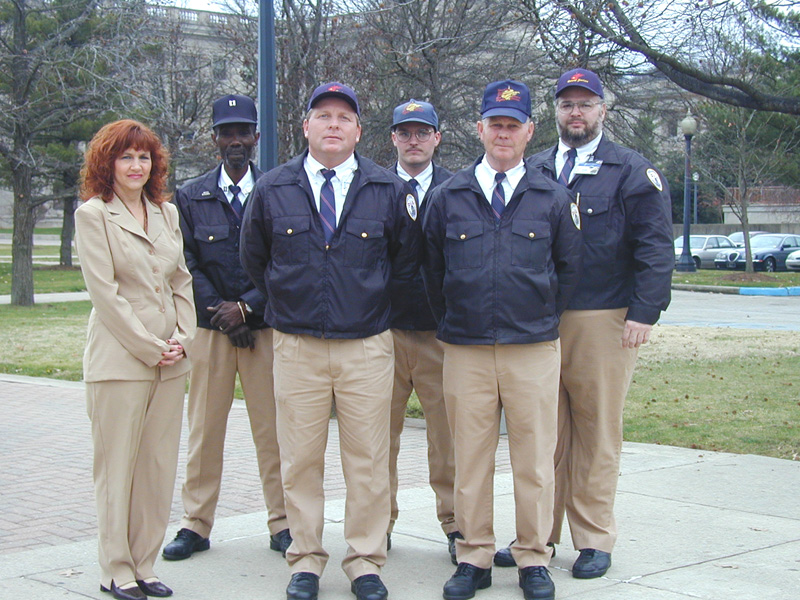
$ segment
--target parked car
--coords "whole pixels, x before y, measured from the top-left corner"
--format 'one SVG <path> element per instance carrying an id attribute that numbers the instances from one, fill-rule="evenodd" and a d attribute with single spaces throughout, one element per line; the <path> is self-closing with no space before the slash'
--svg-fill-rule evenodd
<path id="1" fill-rule="evenodd" d="M 788 270 L 800 270 L 800 250 L 789 253 L 786 259 L 786 266 Z"/>
<path id="2" fill-rule="evenodd" d="M 696 268 L 715 268 L 715 259 L 720 250 L 731 249 L 735 248 L 735 245 L 728 237 L 720 235 L 690 235 L 690 247 L 692 259 L 694 260 Z M 676 265 L 683 251 L 683 236 L 679 236 L 674 242 L 675 259 Z"/>
<path id="3" fill-rule="evenodd" d="M 744 232 L 738 231 L 727 236 L 734 244 L 735 246 L 740 247 L 744 247 Z M 757 235 L 765 234 L 771 232 L 761 231 L 749 231 L 749 237 L 751 238 Z"/>
<path id="4" fill-rule="evenodd" d="M 800 236 L 788 234 L 760 234 L 750 239 L 754 270 L 773 271 L 787 270 L 786 262 L 788 255 L 795 251 L 800 249 Z M 744 270 L 746 261 L 744 248 L 737 248 L 733 250 L 719 252 L 714 262 L 717 269 L 731 269 Z"/>

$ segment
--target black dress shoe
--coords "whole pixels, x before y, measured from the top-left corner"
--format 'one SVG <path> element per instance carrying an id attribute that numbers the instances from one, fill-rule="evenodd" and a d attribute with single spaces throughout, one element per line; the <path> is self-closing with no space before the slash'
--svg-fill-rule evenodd
<path id="1" fill-rule="evenodd" d="M 357 600 L 384 600 L 388 598 L 388 591 L 378 575 L 372 574 L 368 574 L 356 578 L 351 584 L 351 592 L 356 595 Z"/>
<path id="2" fill-rule="evenodd" d="M 125 589 L 118 588 L 112 579 L 110 590 L 101 584 L 100 589 L 101 592 L 109 593 L 109 591 L 116 600 L 146 600 L 145 594 L 137 587 Z"/>
<path id="3" fill-rule="evenodd" d="M 286 591 L 287 595 L 287 600 L 317 600 L 319 587 L 319 576 L 313 573 L 307 572 L 299 572 L 293 574 Z"/>
<path id="4" fill-rule="evenodd" d="M 493 561 L 496 566 L 503 567 L 512 567 L 516 566 L 516 562 L 512 554 L 510 546 L 517 540 L 512 540 L 508 547 L 500 549 L 495 553 Z M 552 549 L 551 559 L 556 556 L 555 543 L 549 543 L 546 545 Z"/>
<path id="5" fill-rule="evenodd" d="M 443 598 L 446 600 L 466 600 L 473 598 L 477 589 L 484 589 L 491 586 L 491 568 L 485 569 L 480 568 L 468 563 L 461 562 L 458 566 L 455 573 L 445 584 L 443 590 Z"/>
<path id="6" fill-rule="evenodd" d="M 286 556 L 286 552 L 293 541 L 289 529 L 284 529 L 273 535 L 270 535 L 270 549 L 276 551 L 281 552 L 284 557 Z"/>
<path id="7" fill-rule="evenodd" d="M 522 589 L 525 600 L 554 600 L 555 596 L 555 587 L 547 568 L 543 566 L 531 566 L 519 569 L 519 585 Z"/>
<path id="8" fill-rule="evenodd" d="M 447 534 L 448 542 L 448 549 L 450 556 L 452 564 L 458 566 L 456 547 L 456 539 L 464 539 L 462 534 L 458 530 Z"/>
<path id="9" fill-rule="evenodd" d="M 210 549 L 210 540 L 186 528 L 181 528 L 177 534 L 174 540 L 166 545 L 162 552 L 163 558 L 167 560 L 182 560 L 191 557 L 194 552 L 204 551 Z"/>
<path id="10" fill-rule="evenodd" d="M 607 571 L 611 565 L 611 554 L 606 552 L 589 548 L 580 550 L 580 555 L 576 560 L 572 568 L 572 574 L 574 578 L 585 579 L 597 578 L 603 576 Z"/>
<path id="11" fill-rule="evenodd" d="M 137 580 L 137 584 L 139 588 L 145 595 L 155 597 L 168 597 L 173 594 L 173 590 L 161 582 L 159 581 L 151 582 L 147 582 L 143 580 Z"/>

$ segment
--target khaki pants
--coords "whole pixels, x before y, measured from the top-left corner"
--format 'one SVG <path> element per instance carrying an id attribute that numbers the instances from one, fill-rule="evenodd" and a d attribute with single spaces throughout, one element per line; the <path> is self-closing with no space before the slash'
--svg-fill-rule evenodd
<path id="1" fill-rule="evenodd" d="M 453 496 L 455 469 L 453 443 L 443 396 L 442 381 L 443 347 L 435 337 L 436 331 L 417 331 L 392 329 L 395 357 L 395 371 L 391 410 L 390 449 L 389 470 L 391 497 L 391 515 L 389 529 L 391 533 L 398 516 L 397 494 L 399 478 L 397 464 L 408 398 L 415 389 L 425 416 L 428 450 L 429 482 L 435 494 L 437 515 L 445 534 L 457 531 L 454 515 Z"/>
<path id="2" fill-rule="evenodd" d="M 228 416 L 232 405 L 237 371 L 240 378 L 255 446 L 264 497 L 269 513 L 269 528 L 272 535 L 288 527 L 285 510 L 280 470 L 280 459 L 277 439 L 272 367 L 272 329 L 254 330 L 255 350 L 235 348 L 224 333 L 199 327 L 192 348 L 193 369 L 191 374 L 188 404 L 189 443 L 186 479 L 181 490 L 185 514 L 180 525 L 204 537 L 209 537 L 212 528 L 221 485 L 224 446 Z"/>
<path id="3" fill-rule="evenodd" d="M 288 521 L 294 540 L 286 555 L 292 573 L 307 571 L 321 576 L 329 556 L 322 546 L 324 518 L 324 460 L 331 410 L 335 406 L 339 430 L 342 467 L 346 485 L 345 536 L 348 547 L 342 566 L 351 581 L 364 574 L 379 574 L 386 559 L 386 537 L 390 511 L 388 465 L 390 408 L 394 363 L 392 337 L 389 331 L 363 339 L 321 339 L 306 335 L 286 334 L 274 331 L 274 367 L 278 425 L 282 472 Z"/>
<path id="4" fill-rule="evenodd" d="M 553 531 L 548 541 L 556 543 L 560 540 L 565 510 L 569 523 L 575 549 L 591 548 L 611 553 L 616 540 L 617 533 L 613 510 L 618 479 L 622 441 L 623 407 L 638 355 L 637 349 L 623 349 L 621 343 L 626 309 L 607 310 L 570 310 L 563 313 L 559 330 L 562 343 L 562 364 L 559 403 L 558 441 L 555 455 L 556 487 Z"/>
<path id="5" fill-rule="evenodd" d="M 455 518 L 465 539 L 457 541 L 458 563 L 465 562 L 481 568 L 491 568 L 495 547 L 493 524 L 493 483 L 501 408 L 505 409 L 515 500 L 517 541 L 512 545 L 512 553 L 519 567 L 548 565 L 552 550 L 545 545 L 552 526 L 554 482 L 553 461 L 556 439 L 558 381 L 560 363 L 559 340 L 550 342 L 519 345 L 445 345 L 444 370 L 444 391 L 448 415 L 454 430 L 456 469 Z"/>
<path id="6" fill-rule="evenodd" d="M 94 480 L 97 508 L 99 555 L 102 585 L 110 589 L 112 579 L 117 586 L 123 587 L 135 581 L 155 577 L 153 566 L 164 538 L 169 516 L 176 473 L 186 375 L 162 381 L 107 381 L 86 383 L 87 411 L 91 420 L 94 452 Z"/>

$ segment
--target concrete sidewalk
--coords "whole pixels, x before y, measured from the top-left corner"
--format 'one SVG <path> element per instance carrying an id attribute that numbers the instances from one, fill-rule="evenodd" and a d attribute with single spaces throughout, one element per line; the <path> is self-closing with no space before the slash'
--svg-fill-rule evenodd
<path id="1" fill-rule="evenodd" d="M 610 600 L 738 599 L 791 600 L 800 596 L 800 462 L 648 445 L 624 444 L 617 510 L 620 534 L 611 570 L 605 578 L 587 581 L 574 580 L 568 571 L 577 554 L 566 539 L 550 565 L 559 598 Z M 1 600 L 111 598 L 99 592 L 91 472 L 91 443 L 81 384 L 0 375 L 0 397 L 4 409 L 0 432 L 0 596 Z M 269 550 L 266 517 L 259 494 L 255 458 L 243 404 L 236 402 L 230 418 L 222 496 L 210 550 L 183 562 L 157 562 L 157 572 L 176 592 L 177 599 L 283 600 L 290 572 L 279 554 Z M 452 573 L 444 537 L 435 518 L 435 501 L 427 483 L 425 436 L 421 423 L 410 419 L 404 434 L 400 468 L 400 516 L 383 576 L 393 600 L 441 599 L 442 585 Z M 321 600 L 353 600 L 347 579 L 339 567 L 345 551 L 343 537 L 344 493 L 335 423 L 332 423 L 327 462 L 325 543 L 332 556 L 321 582 Z M 505 439 L 498 449 L 495 488 L 495 522 L 498 541 L 505 544 L 514 537 L 513 491 Z M 477 592 L 477 599 L 521 599 L 515 569 L 495 569 L 491 588 Z M 168 539 L 174 535 L 181 512 L 179 486 L 185 471 L 185 421 L 184 436 Z"/>

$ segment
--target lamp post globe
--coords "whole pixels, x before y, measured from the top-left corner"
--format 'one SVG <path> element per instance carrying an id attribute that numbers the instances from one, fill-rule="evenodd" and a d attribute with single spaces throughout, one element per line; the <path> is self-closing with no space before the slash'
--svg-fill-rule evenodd
<path id="1" fill-rule="evenodd" d="M 691 255 L 690 240 L 691 204 L 691 140 L 697 129 L 697 121 L 687 110 L 687 115 L 680 123 L 680 127 L 685 139 L 686 148 L 685 157 L 684 190 L 683 231 L 683 249 L 676 266 L 676 271 L 681 272 L 696 272 L 696 265 Z"/>

